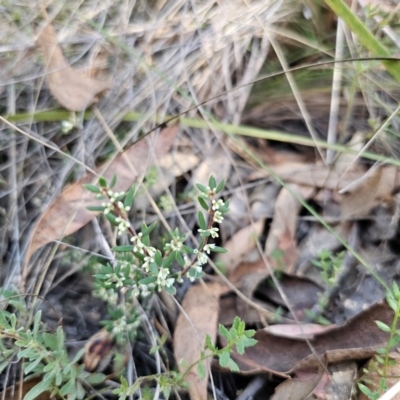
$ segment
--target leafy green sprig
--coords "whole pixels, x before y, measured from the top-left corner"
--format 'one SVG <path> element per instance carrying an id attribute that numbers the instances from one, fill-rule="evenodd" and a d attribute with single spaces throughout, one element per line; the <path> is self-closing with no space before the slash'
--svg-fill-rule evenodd
<path id="1" fill-rule="evenodd" d="M 219 357 L 219 362 L 222 367 L 228 368 L 235 372 L 239 372 L 239 368 L 235 361 L 230 357 L 235 347 L 239 354 L 243 354 L 246 347 L 254 346 L 258 341 L 253 338 L 255 330 L 245 330 L 245 322 L 238 317 L 236 317 L 232 326 L 229 330 L 220 324 L 219 329 L 220 334 L 225 338 L 227 343 L 225 347 L 219 349 L 213 344 L 210 336 L 206 335 L 205 349 L 201 352 L 199 360 L 188 366 L 183 359 L 180 364 L 187 369 L 182 373 L 175 371 L 166 371 L 165 373 L 139 377 L 130 387 L 123 377 L 120 388 L 114 390 L 113 393 L 119 395 L 119 400 L 125 400 L 127 397 L 135 394 L 143 383 L 154 380 L 160 385 L 160 389 L 163 393 L 165 398 L 169 398 L 172 388 L 187 388 L 187 384 L 185 378 L 196 365 L 197 367 L 197 373 L 201 379 L 205 379 L 205 361 L 210 358 L 215 357 Z M 160 350 L 168 337 L 164 335 L 161 339 L 159 344 L 151 349 L 151 353 Z"/>
<path id="2" fill-rule="evenodd" d="M 386 300 L 389 306 L 394 312 L 394 317 L 390 326 L 380 321 L 375 321 L 380 330 L 389 333 L 389 338 L 386 346 L 382 348 L 377 348 L 377 353 L 371 361 L 368 368 L 363 368 L 364 376 L 360 379 L 374 389 L 372 389 L 360 382 L 358 384 L 359 390 L 372 400 L 377 400 L 382 394 L 388 390 L 387 384 L 388 372 L 388 368 L 397 364 L 397 361 L 390 358 L 390 350 L 397 346 L 400 342 L 400 329 L 397 329 L 397 325 L 400 317 L 400 291 L 396 282 L 393 281 L 392 290 L 386 289 Z M 380 377 L 378 385 L 372 380 L 367 377 L 372 372 L 376 372 Z"/>
<path id="3" fill-rule="evenodd" d="M 107 290 L 112 289 L 118 290 L 123 288 L 137 297 L 140 295 L 145 296 L 155 291 L 165 290 L 172 295 L 176 293 L 175 284 L 181 282 L 183 276 L 187 275 L 189 279 L 194 280 L 203 277 L 202 267 L 207 263 L 210 252 L 226 252 L 226 250 L 212 243 L 208 243 L 209 238 L 218 238 L 219 228 L 213 225 L 223 222 L 223 215 L 229 211 L 229 201 L 216 200 L 215 196 L 223 190 L 225 182 L 223 181 L 217 185 L 215 177 L 211 176 L 208 187 L 199 184 L 195 186 L 200 190 L 199 204 L 208 212 L 208 224 L 202 210 L 198 214 L 199 232 L 202 239 L 198 247 L 194 249 L 184 244 L 187 235 L 180 233 L 178 229 L 169 232 L 171 240 L 165 244 L 163 249 L 157 249 L 151 245 L 150 235 L 157 223 L 148 226 L 143 222 L 141 232 L 135 232 L 128 219 L 128 213 L 134 201 L 135 187 L 131 188 L 128 192 L 113 192 L 112 188 L 117 181 L 114 177 L 109 186 L 105 178 L 100 178 L 99 187 L 91 185 L 86 185 L 87 189 L 97 194 L 97 198 L 107 200 L 101 206 L 87 207 L 91 210 L 103 212 L 107 219 L 117 227 L 119 236 L 129 232 L 131 244 L 113 247 L 115 253 L 131 253 L 135 260 L 129 265 L 122 265 L 118 260 L 115 266 L 104 266 L 101 274 L 95 275 L 103 284 L 103 288 Z M 132 271 L 140 271 L 138 274 Z M 194 256 L 192 260 L 188 257 Z"/>

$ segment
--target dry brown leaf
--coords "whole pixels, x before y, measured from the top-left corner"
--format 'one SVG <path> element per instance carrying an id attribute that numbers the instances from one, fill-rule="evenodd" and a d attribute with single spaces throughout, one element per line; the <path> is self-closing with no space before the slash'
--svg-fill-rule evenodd
<path id="1" fill-rule="evenodd" d="M 70 67 L 65 59 L 61 50 L 57 43 L 57 38 L 55 30 L 53 26 L 49 23 L 41 32 L 37 40 L 43 52 L 47 67 L 47 71 L 46 78 L 50 91 L 60 104 L 69 110 L 74 111 L 82 111 L 99 100 L 99 95 L 106 90 L 111 88 L 112 84 L 111 80 L 101 81 L 92 78 L 87 74 L 74 68 Z"/>
<path id="2" fill-rule="evenodd" d="M 328 363 L 367 358 L 375 354 L 377 348 L 385 346 L 388 340 L 388 334 L 379 329 L 374 321 L 378 320 L 390 325 L 393 318 L 393 312 L 386 302 L 379 302 L 349 320 L 341 326 L 334 326 L 321 333 L 315 335 L 310 341 L 316 353 L 320 357 L 326 354 Z M 305 340 L 274 336 L 264 330 L 258 330 L 254 338 L 259 341 L 255 346 L 247 349 L 244 355 L 234 354 L 233 358 L 240 363 L 241 369 L 250 369 L 259 368 L 276 373 L 287 373 L 304 368 L 317 366 L 319 362 Z"/>
<path id="3" fill-rule="evenodd" d="M 181 362 L 183 359 L 188 366 L 200 359 L 201 352 L 204 348 L 207 333 L 214 343 L 216 337 L 219 306 L 219 298 L 222 293 L 226 291 L 226 287 L 218 283 L 210 283 L 205 286 L 201 285 L 192 286 L 188 291 L 182 303 L 182 307 L 187 315 L 180 314 L 177 321 L 174 334 L 174 353 L 179 369 L 182 373 L 186 371 L 186 367 L 182 367 Z M 205 360 L 203 364 L 206 372 L 204 380 L 200 379 L 197 372 L 197 366 L 193 367 L 191 371 L 186 375 L 186 381 L 190 384 L 189 391 L 190 395 L 193 400 L 207 400 L 207 389 L 209 373 Z"/>
<path id="4" fill-rule="evenodd" d="M 314 391 L 313 396 L 310 400 L 316 399 L 327 400 L 333 400 L 352 399 L 351 394 L 354 393 L 355 380 L 357 372 L 357 363 L 353 361 L 346 361 L 337 363 L 329 365 L 328 369 L 330 374 L 328 375 L 325 373 L 323 378 L 320 383 Z"/>
<path id="5" fill-rule="evenodd" d="M 328 330 L 332 329 L 332 326 L 326 326 L 315 324 L 310 323 L 306 324 L 299 325 L 295 324 L 277 324 L 266 327 L 264 330 L 269 333 L 276 336 L 280 337 L 284 337 L 294 339 L 311 338 L 318 334 Z"/>
<path id="6" fill-rule="evenodd" d="M 106 329 L 102 329 L 102 330 L 91 336 L 85 346 L 84 359 L 85 370 L 92 372 L 96 370 L 99 371 L 103 370 L 110 360 L 112 355 L 111 351 L 114 343 L 113 336 Z"/>
<path id="7" fill-rule="evenodd" d="M 29 260 L 33 253 L 42 246 L 49 243 L 54 240 L 59 240 L 63 237 L 75 232 L 97 216 L 98 213 L 86 210 L 86 207 L 92 205 L 99 205 L 99 201 L 93 199 L 94 195 L 86 190 L 82 185 L 93 182 L 94 178 L 92 174 L 88 174 L 76 182 L 65 188 L 40 218 L 33 232 L 29 250 L 28 250 L 26 259 Z M 125 190 L 131 186 L 152 162 L 152 154 L 158 158 L 168 152 L 176 136 L 178 129 L 177 125 L 173 125 L 163 129 L 158 136 L 156 142 L 151 144 L 152 152 L 144 139 L 126 150 L 114 160 L 103 174 L 107 180 L 111 180 L 114 174 L 118 173 L 118 179 L 114 189 L 116 191 Z M 129 164 L 136 168 L 136 173 L 133 172 Z M 100 172 L 104 168 L 98 167 L 95 172 Z M 129 159 L 130 163 L 125 160 Z"/>
<path id="8" fill-rule="evenodd" d="M 341 203 L 342 207 L 342 217 L 346 218 L 365 215 L 383 199 L 388 199 L 394 190 L 397 179 L 397 168 L 393 166 L 382 167 L 381 165 L 374 165 L 368 172 L 339 191 L 339 194 L 343 194 Z"/>
<path id="9" fill-rule="evenodd" d="M 317 386 L 320 382 L 322 378 L 324 373 L 324 369 L 322 365 L 318 365 L 317 371 L 312 373 L 311 372 L 298 374 L 298 378 L 288 379 L 276 387 L 274 395 L 271 398 L 271 400 L 304 400 L 315 390 Z"/>
<path id="10" fill-rule="evenodd" d="M 23 399 L 26 394 L 43 379 L 40 377 L 36 377 L 25 381 L 16 383 L 16 384 L 11 386 L 6 389 L 5 398 L 7 400 L 18 400 L 21 398 Z M 39 395 L 35 400 L 51 400 L 49 392 L 44 392 Z M 0 392 L 0 398 L 3 398 L 3 392 Z M 22 388 L 22 398 L 20 396 L 20 392 Z M 21 386 L 22 383 L 22 387 Z"/>
<path id="11" fill-rule="evenodd" d="M 253 224 L 243 228 L 239 231 L 226 243 L 224 247 L 227 251 L 227 253 L 222 253 L 218 254 L 217 260 L 222 263 L 224 267 L 228 273 L 233 271 L 237 265 L 241 262 L 244 256 L 251 250 L 255 247 L 257 238 L 262 232 L 264 224 L 264 220 L 261 220 Z"/>
<path id="12" fill-rule="evenodd" d="M 310 309 L 318 302 L 319 294 L 323 289 L 313 281 L 307 278 L 283 273 L 279 279 L 280 288 L 285 294 L 287 300 L 296 314 L 298 320 L 303 320 L 305 316 L 304 309 Z M 276 305 L 287 307 L 287 305 L 282 298 L 280 293 L 274 284 L 270 280 L 264 279 L 258 283 L 254 291 L 254 297 L 271 302 Z"/>
<path id="13" fill-rule="evenodd" d="M 366 175 L 365 170 L 360 168 L 354 168 L 344 174 L 339 171 L 333 170 L 321 163 L 309 163 L 309 164 L 294 162 L 288 162 L 288 163 L 271 167 L 274 173 L 287 182 L 305 186 L 309 186 L 317 188 L 323 188 L 333 190 L 342 190 L 362 178 Z M 383 171 L 383 175 L 387 176 L 384 181 L 385 185 L 379 188 L 379 193 L 384 193 L 388 190 L 384 188 L 387 185 L 394 189 L 400 185 L 399 178 L 395 172 L 398 169 L 394 166 L 389 165 L 385 165 L 380 167 Z M 262 170 L 252 176 L 255 179 L 270 175 L 266 171 Z"/>
<path id="14" fill-rule="evenodd" d="M 271 226 L 266 243 L 266 255 L 271 257 L 274 251 L 278 250 L 283 252 L 283 256 L 279 260 L 280 264 L 279 267 L 289 272 L 291 271 L 297 261 L 298 253 L 296 241 L 296 231 L 298 214 L 302 206 L 286 188 L 282 188 L 275 203 L 274 217 Z M 296 192 L 301 198 L 306 199 L 310 197 L 314 192 L 313 188 L 290 184 L 289 186 L 291 190 Z"/>

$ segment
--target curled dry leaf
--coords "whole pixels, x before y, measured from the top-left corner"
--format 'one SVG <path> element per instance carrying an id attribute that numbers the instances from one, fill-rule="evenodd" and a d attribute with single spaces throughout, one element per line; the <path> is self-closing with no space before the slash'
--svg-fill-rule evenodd
<path id="1" fill-rule="evenodd" d="M 382 165 L 376 164 L 361 177 L 349 184 L 338 192 L 342 195 L 342 217 L 346 218 L 352 216 L 352 217 L 365 215 L 383 199 L 389 199 L 397 184 L 398 177 L 397 168 L 393 166 L 389 166 L 383 167 Z"/>
<path id="2" fill-rule="evenodd" d="M 324 368 L 320 363 L 316 372 L 310 372 L 299 374 L 297 378 L 292 379 L 288 379 L 276 387 L 274 395 L 271 398 L 271 400 L 303 400 L 307 398 L 316 388 L 320 382 L 324 374 Z"/>
<path id="3" fill-rule="evenodd" d="M 220 295 L 226 291 L 228 288 L 218 283 L 210 283 L 205 286 L 201 285 L 192 286 L 188 291 L 182 303 L 182 307 L 187 315 L 181 312 L 178 318 L 174 334 L 174 355 L 180 371 L 184 373 L 189 365 L 200 359 L 201 352 L 204 348 L 207 333 L 215 344 L 216 337 Z M 186 380 L 189 384 L 189 391 L 190 395 L 193 400 L 207 400 L 207 390 L 209 371 L 206 363 L 204 360 L 205 379 L 201 379 L 198 375 L 196 366 L 194 366 L 186 376 Z M 185 362 L 186 366 L 180 365 L 183 359 Z"/>
<path id="4" fill-rule="evenodd" d="M 222 263 L 227 272 L 230 272 L 234 270 L 238 264 L 242 261 L 243 257 L 255 247 L 257 238 L 261 235 L 264 225 L 264 220 L 260 220 L 252 225 L 247 226 L 238 231 L 225 245 L 224 247 L 227 251 L 227 253 L 222 253 L 218 254 L 217 260 Z"/>
<path id="5" fill-rule="evenodd" d="M 92 372 L 96 370 L 101 372 L 106 366 L 110 360 L 112 355 L 111 351 L 114 343 L 113 336 L 105 329 L 101 330 L 89 338 L 85 346 L 84 359 L 85 370 Z"/>
<path id="6" fill-rule="evenodd" d="M 93 199 L 94 195 L 82 186 L 88 183 L 96 183 L 93 174 L 87 174 L 78 181 L 65 188 L 62 192 L 42 215 L 33 231 L 32 238 L 26 258 L 28 261 L 36 250 L 54 240 L 59 240 L 63 237 L 75 232 L 96 217 L 98 213 L 86 210 L 86 206 L 101 205 L 98 200 Z M 97 168 L 96 172 L 101 173 L 109 182 L 116 172 L 119 176 L 114 189 L 116 191 L 126 190 L 145 172 L 147 167 L 152 164 L 152 155 L 158 159 L 168 152 L 176 136 L 178 129 L 178 125 L 172 125 L 162 130 L 154 143 L 151 143 L 151 149 L 146 141 L 142 140 L 126 150 L 113 161 L 103 173 L 104 167 Z M 135 168 L 133 172 L 131 165 Z"/>
<path id="7" fill-rule="evenodd" d="M 275 207 L 274 216 L 266 243 L 266 255 L 271 257 L 276 249 L 284 253 L 279 260 L 280 265 L 273 265 L 289 272 L 292 270 L 297 260 L 298 254 L 296 239 L 297 216 L 302 207 L 299 202 L 286 188 L 282 188 L 275 203 Z M 301 198 L 306 199 L 310 197 L 314 192 L 313 188 L 293 184 L 289 187 L 298 194 Z"/>
<path id="8" fill-rule="evenodd" d="M 46 78 L 50 91 L 60 104 L 69 110 L 74 111 L 82 111 L 99 100 L 99 95 L 106 90 L 111 88 L 112 84 L 111 80 L 101 81 L 92 78 L 87 74 L 71 67 L 66 61 L 60 48 L 57 43 L 57 38 L 55 30 L 53 26 L 49 23 L 41 32 L 37 40 L 43 52 L 47 67 Z"/>
<path id="9" fill-rule="evenodd" d="M 377 348 L 386 346 L 389 335 L 378 328 L 374 321 L 378 320 L 390 325 L 393 318 L 393 312 L 386 302 L 379 302 L 349 320 L 341 326 L 333 326 L 323 332 L 315 334 L 313 338 L 309 339 L 315 351 L 319 358 L 326 354 L 328 363 L 349 360 L 356 360 L 370 357 L 375 353 Z M 314 367 L 318 365 L 319 361 L 309 347 L 306 341 L 299 338 L 293 339 L 285 337 L 278 337 L 264 330 L 258 330 L 255 337 L 258 342 L 255 346 L 247 349 L 245 355 L 234 354 L 233 358 L 240 363 L 241 369 L 250 369 L 259 368 L 281 374 L 282 372 L 289 373 L 296 370 L 308 367 Z"/>

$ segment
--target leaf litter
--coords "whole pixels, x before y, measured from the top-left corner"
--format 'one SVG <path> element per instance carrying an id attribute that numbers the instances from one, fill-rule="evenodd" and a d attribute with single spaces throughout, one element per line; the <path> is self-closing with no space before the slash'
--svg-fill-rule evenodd
<path id="1" fill-rule="evenodd" d="M 374 280 L 353 258 L 336 291 L 331 293 L 325 313 L 332 323 L 327 326 L 309 322 L 303 311 L 318 301 L 321 281 L 314 277 L 321 273 L 311 263 L 324 248 L 335 254 L 343 249 L 335 237 L 323 233 L 318 222 L 305 212 L 285 189 L 265 190 L 272 183 L 270 176 L 236 148 L 228 146 L 242 158 L 238 164 L 253 217 L 257 215 L 255 226 L 249 225 L 249 216 L 241 217 L 239 211 L 247 210 L 244 198 L 230 191 L 237 182 L 228 176 L 233 172 L 214 136 L 207 132 L 192 129 L 186 132 L 180 144 L 195 143 L 196 153 L 200 147 L 202 155 L 185 160 L 185 152 L 178 147 L 176 158 L 181 166 L 174 171 L 173 153 L 163 167 L 172 174 L 166 174 L 166 185 L 186 187 L 188 181 L 218 173 L 230 183 L 226 197 L 234 197 L 238 212 L 232 219 L 234 229 L 226 235 L 225 245 L 231 251 L 220 258 L 231 283 L 253 301 L 270 311 L 276 311 L 285 317 L 269 321 L 234 294 L 220 291 L 218 280 L 211 276 L 206 276 L 208 292 L 213 293 L 212 299 L 200 291 L 201 285 L 191 287 L 184 298 L 183 309 L 192 315 L 198 332 L 208 331 L 215 337 L 217 320 L 229 327 L 235 316 L 239 315 L 258 330 L 259 346 L 245 353 L 245 361 L 237 359 L 244 371 L 269 371 L 281 377 L 294 377 L 279 388 L 273 398 L 300 398 L 314 390 L 313 397 L 330 399 L 327 381 L 340 383 L 333 373 L 331 379 L 321 367 L 305 341 L 310 340 L 322 362 L 326 354 L 328 371 L 338 364 L 339 372 L 346 370 L 353 371 L 348 380 L 354 384 L 354 372 L 385 340 L 376 329 L 374 318 L 390 322 L 390 311 L 383 302 L 371 306 L 371 301 L 380 300 L 385 293 Z M 399 268 L 395 254 L 389 252 L 397 246 L 398 201 L 394 195 L 399 187 L 397 168 L 385 165 L 367 168 L 360 162 L 344 174 L 342 167 L 329 168 L 317 161 L 311 152 L 300 147 L 279 149 L 273 144 L 261 140 L 249 143 L 277 175 L 289 183 L 333 221 L 335 230 L 347 240 L 355 225 L 361 227 L 356 236 L 357 249 L 388 282 L 396 279 Z M 161 23 L 151 33 L 142 25 L 126 28 L 136 44 L 146 43 L 145 56 L 173 80 L 187 75 L 200 98 L 205 98 L 232 86 L 231 77 L 238 83 L 248 80 L 245 60 L 262 65 L 254 55 L 258 50 L 263 61 L 267 52 L 261 29 L 240 27 L 240 34 L 233 47 L 227 46 L 221 23 L 222 19 L 235 19 L 234 4 L 224 11 L 228 14 L 203 26 L 213 28 L 213 38 L 206 36 L 201 44 L 212 57 L 213 69 L 206 69 L 203 57 L 192 64 L 193 59 L 159 58 L 160 47 L 166 43 L 170 46 L 184 32 L 188 37 L 199 28 L 180 24 L 180 15 L 171 15 L 168 28 Z M 46 80 L 51 93 L 60 104 L 70 110 L 80 111 L 97 102 L 102 92 L 108 89 L 119 90 L 117 100 L 107 98 L 104 112 L 109 114 L 111 121 L 126 106 L 146 112 L 154 103 L 161 112 L 175 112 L 181 100 L 165 100 L 165 88 L 162 81 L 136 65 L 132 57 L 129 65 L 132 75 L 124 72 L 120 78 L 122 85 L 91 78 L 89 74 L 71 67 L 61 52 L 53 26 L 49 25 L 39 33 L 38 41 L 46 61 Z M 95 213 L 84 213 L 72 220 L 72 228 L 64 229 L 72 206 L 83 193 L 78 187 L 83 179 L 61 192 L 58 209 L 52 204 L 44 213 L 35 230 L 29 256 L 43 245 L 75 231 L 91 220 Z M 276 123 L 273 128 L 302 133 L 302 118 L 293 120 L 293 105 L 287 97 L 284 101 L 266 101 L 243 116 L 242 121 L 252 120 L 255 125 Z M 265 255 L 275 269 L 281 287 L 293 305 L 301 325 L 295 324 L 277 288 L 270 284 L 270 275 L 262 261 L 254 261 L 255 237 L 266 244 Z M 215 115 L 239 121 L 248 92 L 242 91 L 226 95 L 227 99 L 210 106 Z M 305 92 L 303 96 L 310 110 L 315 110 L 315 123 L 323 127 L 327 116 L 322 106 L 329 103 L 323 93 L 316 95 Z M 97 149 L 96 155 L 102 154 L 101 141 L 94 133 L 100 129 L 93 119 L 85 125 L 82 137 L 94 140 L 84 144 Z M 140 176 L 149 163 L 148 146 L 128 154 Z M 124 188 L 138 178 L 123 161 L 109 168 L 118 170 Z M 192 397 L 207 398 L 207 385 L 193 373 Z M 367 123 L 358 99 L 355 105 L 354 129 Z M 185 358 L 195 357 L 197 349 L 189 343 L 183 350 L 175 343 L 175 356 L 181 351 Z M 174 336 L 183 337 L 186 331 L 181 315 Z M 155 148 L 156 158 L 168 152 L 170 142 Z M 126 93 L 124 84 L 130 80 L 136 84 L 137 90 Z M 29 72 L 39 75 L 36 63 L 31 62 Z M 143 126 L 132 124 L 133 132 L 147 128 L 147 120 Z M 259 191 L 255 197 L 246 185 L 254 185 Z M 42 135 L 50 134 L 40 124 L 35 125 Z M 345 367 L 342 360 L 358 360 L 349 367 Z M 70 150 L 68 140 L 64 138 L 59 144 Z M 161 189 L 153 186 L 153 196 L 158 197 Z M 94 368 L 95 362 L 88 361 L 88 369 Z M 191 290 L 200 296 L 191 299 Z M 221 74 L 226 74 L 224 79 L 213 79 Z M 190 208 L 190 195 L 184 200 Z M 88 16 L 95 19 L 99 10 Z M 116 66 L 122 60 L 116 57 Z M 148 203 L 144 202 L 143 209 L 148 208 Z M 32 173 L 33 184 L 37 175 Z M 255 67 L 253 76 L 260 70 Z M 219 149 L 210 155 L 211 149 Z M 34 198 L 39 204 L 42 198 Z M 255 52 L 248 53 L 250 46 Z"/>

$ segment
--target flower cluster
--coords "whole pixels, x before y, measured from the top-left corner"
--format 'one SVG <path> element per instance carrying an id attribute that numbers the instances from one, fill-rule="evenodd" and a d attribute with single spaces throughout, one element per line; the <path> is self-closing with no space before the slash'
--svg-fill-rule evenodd
<path id="1" fill-rule="evenodd" d="M 131 237 L 130 241 L 131 241 L 134 246 L 133 249 L 134 252 L 148 255 L 149 256 L 144 258 L 146 259 L 144 260 L 149 261 L 151 258 L 151 262 L 154 262 L 153 258 L 156 252 L 155 248 L 151 246 L 146 246 L 142 240 L 143 236 L 143 232 L 139 232 L 138 235 Z"/>
<path id="2" fill-rule="evenodd" d="M 118 192 L 114 192 L 110 189 L 108 190 L 104 190 L 104 194 L 107 195 L 109 201 L 108 202 L 104 202 L 101 204 L 104 208 L 105 206 L 104 213 L 105 214 L 107 214 L 115 209 L 115 203 L 117 203 L 118 207 L 123 211 L 129 211 L 131 206 L 127 206 L 127 208 L 125 208 L 123 203 L 119 200 L 123 198 L 125 196 L 125 192 L 124 191 Z"/>

